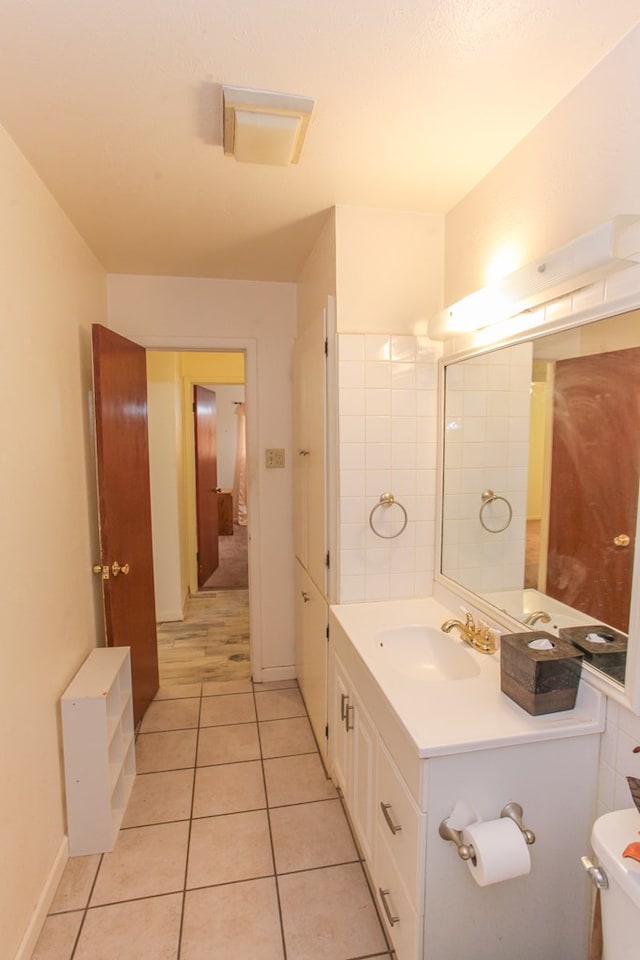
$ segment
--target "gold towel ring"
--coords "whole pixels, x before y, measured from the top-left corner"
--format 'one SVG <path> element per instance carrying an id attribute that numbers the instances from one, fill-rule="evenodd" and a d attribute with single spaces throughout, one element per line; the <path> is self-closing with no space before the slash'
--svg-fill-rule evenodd
<path id="1" fill-rule="evenodd" d="M 407 525 L 408 519 L 406 510 L 403 505 L 399 503 L 391 493 L 384 493 L 380 495 L 379 502 L 373 508 L 369 516 L 369 524 L 375 535 L 383 539 L 393 539 L 399 536 L 405 529 Z M 390 507 L 394 505 L 398 506 L 403 514 L 403 520 L 401 528 L 396 532 L 389 535 L 381 533 L 375 528 L 373 520 L 376 511 L 381 507 Z"/>
<path id="2" fill-rule="evenodd" d="M 480 523 L 484 529 L 491 533 L 497 533 L 502 532 L 508 528 L 511 522 L 513 514 L 512 508 L 509 502 L 505 497 L 496 495 L 492 489 L 486 489 L 481 493 L 482 504 L 479 514 Z M 505 523 L 501 526 L 494 527 L 488 526 L 483 515 L 486 507 L 491 503 L 497 502 L 501 501 L 507 506 L 508 515 Z"/>

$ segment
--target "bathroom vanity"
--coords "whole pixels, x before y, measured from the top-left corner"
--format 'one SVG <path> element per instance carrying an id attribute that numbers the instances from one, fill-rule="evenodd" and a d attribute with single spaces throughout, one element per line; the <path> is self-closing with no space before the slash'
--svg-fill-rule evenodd
<path id="1" fill-rule="evenodd" d="M 599 735 L 604 727 L 605 697 L 582 679 L 574 710 L 533 718 L 500 692 L 499 655 L 483 655 L 438 628 L 452 612 L 431 598 L 338 605 L 331 608 L 329 654 L 329 759 L 332 776 L 341 788 L 389 937 L 400 960 L 538 960 L 542 957 L 583 960 L 587 950 L 591 889 L 580 862 L 594 821 Z M 471 805 L 481 820 L 495 820 L 509 800 L 522 805 L 524 824 L 535 832 L 530 874 L 480 887 L 452 843 L 439 836 L 439 823 L 450 816 L 458 800 Z"/>

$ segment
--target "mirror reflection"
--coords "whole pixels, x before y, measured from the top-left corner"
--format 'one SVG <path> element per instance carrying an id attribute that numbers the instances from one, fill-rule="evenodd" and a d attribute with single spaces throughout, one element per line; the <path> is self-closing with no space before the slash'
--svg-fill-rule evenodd
<path id="1" fill-rule="evenodd" d="M 640 311 L 634 311 L 448 363 L 445 369 L 445 423 L 441 573 L 526 624 L 573 641 L 583 650 L 586 661 L 622 684 L 624 680 L 637 521 L 640 466 Z"/>

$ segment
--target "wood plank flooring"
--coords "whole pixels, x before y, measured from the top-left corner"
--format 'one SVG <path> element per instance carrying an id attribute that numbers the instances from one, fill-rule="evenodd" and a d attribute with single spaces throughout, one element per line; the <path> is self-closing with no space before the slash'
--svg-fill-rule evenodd
<path id="1" fill-rule="evenodd" d="M 159 623 L 157 629 L 160 681 L 161 685 L 170 685 L 218 680 L 236 680 L 247 679 L 251 677 L 249 634 L 249 610 L 248 589 L 209 591 L 192 596 L 188 600 L 183 621 Z"/>

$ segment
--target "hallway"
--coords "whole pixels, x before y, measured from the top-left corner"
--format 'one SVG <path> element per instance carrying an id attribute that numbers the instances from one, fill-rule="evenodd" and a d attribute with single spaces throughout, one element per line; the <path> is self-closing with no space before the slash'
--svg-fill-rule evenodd
<path id="1" fill-rule="evenodd" d="M 107 854 L 70 859 L 32 960 L 298 960 L 389 960 L 389 953 L 353 839 L 333 784 L 326 778 L 295 680 L 256 685 L 247 679 L 162 687 L 143 720 L 136 744 L 138 774 L 115 850 Z"/>

